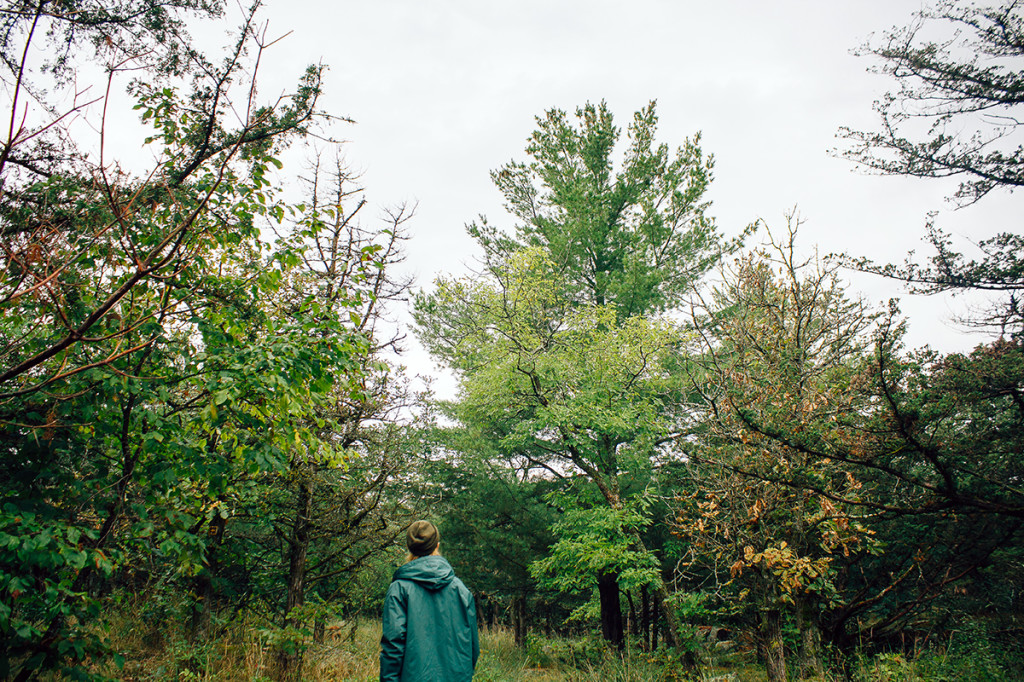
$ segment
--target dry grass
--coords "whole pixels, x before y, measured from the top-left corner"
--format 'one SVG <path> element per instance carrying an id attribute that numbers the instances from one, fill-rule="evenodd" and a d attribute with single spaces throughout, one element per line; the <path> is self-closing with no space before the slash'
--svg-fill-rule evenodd
<path id="1" fill-rule="evenodd" d="M 213 682 L 250 682 L 273 679 L 274 653 L 263 641 L 257 628 L 245 623 L 233 625 L 221 636 L 211 640 L 190 642 L 174 627 L 154 628 L 141 626 L 132 619 L 124 618 L 114 623 L 110 630 L 111 640 L 116 650 L 123 652 L 127 662 L 122 670 L 106 669 L 105 673 L 116 678 L 136 682 L 154 682 L 170 680 Z M 320 682 L 375 682 L 379 675 L 379 656 L 380 623 L 368 620 L 355 627 L 329 628 L 324 643 L 312 643 L 304 654 L 303 679 Z M 525 652 L 515 647 L 511 631 L 504 629 L 481 632 L 481 656 L 474 679 L 478 682 L 567 682 L 572 679 L 556 668 L 542 668 L 528 660 Z"/>
<path id="2" fill-rule="evenodd" d="M 127 661 L 122 671 L 107 669 L 105 673 L 115 678 L 137 682 L 190 681 L 215 682 L 266 682 L 273 679 L 274 651 L 265 641 L 255 624 L 243 622 L 233 624 L 216 639 L 189 642 L 180 624 L 154 623 L 141 626 L 136 618 L 123 617 L 113 623 L 110 632 L 115 649 L 124 653 Z M 672 674 L 666 667 L 667 660 L 633 651 L 622 656 L 590 647 L 583 656 L 545 656 L 536 645 L 525 650 L 516 647 L 510 629 L 497 628 L 481 632 L 481 655 L 473 682 L 653 682 L 695 679 L 689 675 Z M 321 682 L 376 682 L 379 675 L 379 657 L 380 621 L 365 620 L 355 624 L 343 624 L 329 629 L 323 643 L 311 643 L 304 656 L 302 680 Z M 734 665 L 729 667 L 706 670 L 703 679 L 718 682 L 762 682 L 764 673 L 759 666 Z M 570 653 L 574 645 L 562 640 L 543 640 L 557 647 L 562 643 Z"/>
<path id="3" fill-rule="evenodd" d="M 378 658 L 381 627 L 379 622 L 366 621 L 354 629 L 339 628 L 327 636 L 323 644 L 315 644 L 305 653 L 303 671 L 305 679 L 314 680 L 355 682 L 376 681 L 379 676 L 379 663 Z"/>
<path id="4" fill-rule="evenodd" d="M 160 629 L 124 625 L 120 628 L 112 628 L 111 634 L 115 649 L 121 651 L 126 658 L 124 668 L 115 675 L 120 679 L 141 682 L 161 680 L 216 680 L 226 682 L 252 682 L 265 674 L 273 662 L 271 653 L 261 640 L 257 629 L 245 627 L 231 627 L 222 636 L 207 640 L 190 641 L 178 629 L 171 627 Z"/>

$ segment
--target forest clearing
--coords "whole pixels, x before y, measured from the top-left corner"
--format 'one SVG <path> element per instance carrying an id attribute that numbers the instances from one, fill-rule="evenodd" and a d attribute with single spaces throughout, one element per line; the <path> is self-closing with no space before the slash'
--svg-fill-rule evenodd
<path id="1" fill-rule="evenodd" d="M 287 35 L 271 34 L 258 1 L 244 8 L 215 0 L 1 0 L 0 15 L 4 123 L 0 151 L 0 680 L 397 680 L 417 638 L 460 655 L 460 680 L 784 682 L 790 680 L 980 681 L 1024 679 L 1024 238 L 1019 207 L 963 231 L 947 222 L 1011 194 L 1024 183 L 1024 6 L 1016 0 L 990 6 L 938 0 L 856 45 L 822 47 L 855 51 L 887 85 L 869 125 L 838 128 L 833 161 L 874 174 L 873 187 L 906 179 L 951 189 L 913 230 L 924 246 L 917 252 L 823 251 L 801 210 L 727 229 L 715 218 L 716 157 L 699 131 L 663 142 L 665 109 L 654 93 L 633 111 L 616 112 L 602 96 L 537 111 L 488 176 L 505 212 L 464 222 L 474 264 L 419 279 L 403 267 L 420 226 L 415 202 L 379 205 L 345 157 L 346 137 L 360 134 L 345 112 L 325 107 L 328 71 L 322 60 L 297 69 L 278 96 L 262 83 L 281 77 Z M 952 296 L 963 339 L 957 350 L 921 344 L 900 296 Z M 427 565 L 447 571 L 429 590 L 450 590 L 466 629 L 415 628 L 409 575 Z M 888 303 L 872 302 L 852 288 L 853 276 L 889 285 Z M 407 367 L 417 348 L 429 361 Z M 451 143 L 434 155 L 459 157 Z"/>

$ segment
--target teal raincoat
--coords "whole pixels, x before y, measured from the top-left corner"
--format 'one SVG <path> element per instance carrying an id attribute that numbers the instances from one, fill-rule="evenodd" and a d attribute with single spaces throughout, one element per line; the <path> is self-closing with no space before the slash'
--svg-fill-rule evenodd
<path id="1" fill-rule="evenodd" d="M 381 641 L 380 682 L 470 682 L 480 652 L 474 598 L 443 557 L 434 555 L 415 559 L 397 570 L 385 597 L 382 616 L 383 631 Z"/>

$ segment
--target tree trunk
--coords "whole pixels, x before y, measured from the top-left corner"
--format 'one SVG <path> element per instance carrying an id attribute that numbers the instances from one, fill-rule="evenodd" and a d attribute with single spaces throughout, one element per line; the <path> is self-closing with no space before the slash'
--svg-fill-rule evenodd
<path id="1" fill-rule="evenodd" d="M 781 625 L 781 612 L 777 609 L 767 609 L 760 611 L 757 636 L 757 645 L 759 657 L 763 660 L 767 670 L 769 682 L 788 682 Z"/>
<path id="2" fill-rule="evenodd" d="M 605 640 L 620 648 L 623 646 L 623 628 L 621 606 L 619 596 L 618 575 L 614 573 L 602 572 L 599 576 L 598 583 L 601 613 L 602 633 Z"/>
<path id="3" fill-rule="evenodd" d="M 665 629 L 664 636 L 669 645 L 675 647 L 679 646 L 678 634 L 680 629 L 680 625 L 675 612 L 670 603 L 668 593 L 663 583 L 660 580 L 655 586 L 655 596 L 665 622 Z M 634 534 L 633 539 L 633 547 L 639 551 L 646 553 L 647 551 L 645 544 L 639 534 Z"/>
<path id="4" fill-rule="evenodd" d="M 213 540 L 207 549 L 207 564 L 201 572 L 196 576 L 195 583 L 196 600 L 192 604 L 192 610 L 189 627 L 189 638 L 191 642 L 199 641 L 208 633 L 211 615 L 215 607 L 217 596 L 214 589 L 214 582 L 219 571 L 219 552 L 223 543 L 226 520 L 218 513 L 210 522 L 210 529 L 213 535 Z"/>
<path id="5" fill-rule="evenodd" d="M 520 648 L 524 647 L 527 634 L 527 616 L 526 599 L 525 595 L 519 595 L 515 597 L 513 604 L 514 636 L 514 645 Z"/>
<path id="6" fill-rule="evenodd" d="M 663 634 L 663 638 L 671 647 L 678 647 L 680 644 L 678 636 L 680 628 L 679 622 L 676 614 L 670 603 L 667 591 L 663 584 L 658 584 L 655 589 L 656 600 L 660 608 L 662 616 L 664 620 Z"/>
<path id="7" fill-rule="evenodd" d="M 322 616 L 318 616 L 315 621 L 313 631 L 313 639 L 314 643 L 321 644 L 325 641 L 326 631 L 326 621 Z"/>
<path id="8" fill-rule="evenodd" d="M 289 568 L 285 612 L 282 625 L 286 628 L 295 624 L 295 620 L 292 615 L 293 610 L 304 603 L 304 592 L 306 563 L 309 541 L 310 517 L 312 509 L 313 491 L 312 477 L 305 470 L 299 473 L 299 483 L 295 511 L 295 517 L 288 543 Z M 293 649 L 279 649 L 277 657 L 277 679 L 281 682 L 297 682 L 301 679 L 302 657 L 301 649 L 297 646 Z"/>
<path id="9" fill-rule="evenodd" d="M 651 611 L 652 607 L 649 596 L 648 590 L 646 585 L 642 585 L 640 593 L 641 594 L 640 617 L 640 629 L 639 636 L 643 646 L 647 651 L 651 651 L 649 644 L 650 640 Z"/>
<path id="10" fill-rule="evenodd" d="M 626 591 L 626 595 L 628 606 L 626 632 L 632 637 L 636 637 L 639 631 L 638 616 L 635 603 L 634 602 L 632 591 Z"/>
<path id="11" fill-rule="evenodd" d="M 824 674 L 821 645 L 822 637 L 820 628 L 811 599 L 804 597 L 797 600 L 796 620 L 800 637 L 799 654 L 799 674 L 801 679 L 812 678 L 821 678 Z"/>

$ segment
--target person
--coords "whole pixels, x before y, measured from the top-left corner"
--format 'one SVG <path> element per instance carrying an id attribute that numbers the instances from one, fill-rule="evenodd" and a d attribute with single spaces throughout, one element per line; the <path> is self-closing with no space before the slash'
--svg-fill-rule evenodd
<path id="1" fill-rule="evenodd" d="M 470 682 L 480 652 L 474 598 L 447 561 L 440 554 L 438 529 L 431 523 L 420 519 L 408 527 L 406 541 L 409 552 L 407 563 L 397 569 L 385 597 L 382 614 L 382 628 L 380 663 L 380 682 Z"/>

